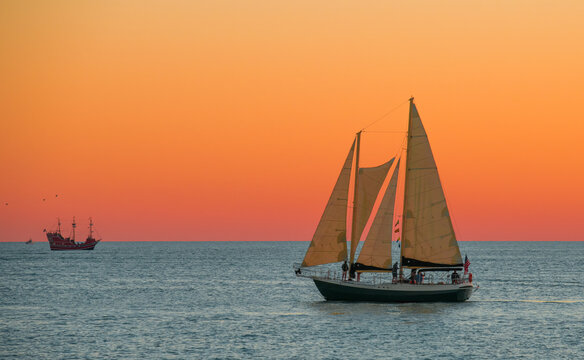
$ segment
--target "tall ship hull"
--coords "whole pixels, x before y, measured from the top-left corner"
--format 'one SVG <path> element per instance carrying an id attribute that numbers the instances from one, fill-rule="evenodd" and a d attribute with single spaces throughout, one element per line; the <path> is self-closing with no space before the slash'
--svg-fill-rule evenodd
<path id="1" fill-rule="evenodd" d="M 97 242 L 96 243 L 89 245 L 82 244 L 73 246 L 52 246 L 49 248 L 53 251 L 58 251 L 77 250 L 92 250 L 94 249 Z"/>
<path id="2" fill-rule="evenodd" d="M 296 276 L 312 279 L 325 300 L 388 302 L 460 302 L 468 300 L 478 287 L 473 284 L 467 256 L 463 261 L 435 161 L 426 132 L 412 97 L 410 103 L 407 135 L 405 139 L 405 154 L 401 151 L 383 164 L 373 167 L 360 167 L 360 152 L 361 134 L 368 131 L 364 129 L 358 132 L 350 149 L 301 265 L 294 265 Z M 399 244 L 399 260 L 394 263 L 392 256 L 392 243 Z M 334 264 L 342 264 L 342 275 L 336 274 Z M 362 239 L 363 244 L 357 252 Z"/>
<path id="3" fill-rule="evenodd" d="M 59 247 L 57 246 L 51 247 L 52 252 L 53 251 L 57 251 L 76 250 L 92 250 L 94 249 L 96 244 L 92 244 L 94 245 L 88 245 L 86 246 L 84 245 L 72 247 Z"/>

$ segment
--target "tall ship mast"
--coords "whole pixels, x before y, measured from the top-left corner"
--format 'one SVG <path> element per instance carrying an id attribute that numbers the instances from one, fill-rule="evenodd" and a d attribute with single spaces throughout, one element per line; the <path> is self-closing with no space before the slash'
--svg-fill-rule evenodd
<path id="1" fill-rule="evenodd" d="M 413 99 L 410 98 L 405 158 L 401 159 L 399 154 L 377 167 L 359 167 L 361 131 L 357 133 L 302 263 L 294 267 L 297 276 L 312 279 L 322 295 L 328 300 L 400 302 L 447 301 L 466 301 L 477 287 L 472 282 L 472 274 L 468 272 L 469 261 L 463 263 L 437 168 L 427 135 Z M 401 242 L 398 261 L 392 265 L 392 234 L 398 234 Z M 347 249 L 347 216 L 351 218 L 350 248 Z M 343 262 L 341 276 L 331 269 L 330 264 Z M 399 171 L 404 171 L 401 192 L 397 194 Z M 348 206 L 348 195 L 353 192 L 353 207 Z M 357 250 L 361 238 L 365 240 L 358 255 Z M 410 270 L 409 278 L 404 278 L 404 270 Z M 401 210 L 401 216 L 395 213 L 396 208 Z"/>

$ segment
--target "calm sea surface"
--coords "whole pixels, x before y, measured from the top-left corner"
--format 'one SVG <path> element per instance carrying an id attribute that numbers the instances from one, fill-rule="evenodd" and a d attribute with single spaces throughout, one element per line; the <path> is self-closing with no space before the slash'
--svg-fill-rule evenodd
<path id="1" fill-rule="evenodd" d="M 164 358 L 220 359 L 233 358 L 363 359 L 382 358 L 407 359 L 545 359 L 584 359 L 584 242 L 461 242 L 461 251 L 468 254 L 474 279 L 481 287 L 466 303 L 393 304 L 325 302 L 311 280 L 295 278 L 291 266 L 303 259 L 308 242 L 216 242 L 100 243 L 94 251 L 51 252 L 46 242 L 29 245 L 22 243 L 0 243 L 0 358 L 39 359 L 115 358 L 119 359 Z"/>

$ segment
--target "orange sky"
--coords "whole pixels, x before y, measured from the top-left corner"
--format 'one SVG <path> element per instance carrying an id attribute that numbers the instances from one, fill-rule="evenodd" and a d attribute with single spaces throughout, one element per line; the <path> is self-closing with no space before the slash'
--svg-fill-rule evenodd
<path id="1" fill-rule="evenodd" d="M 583 240 L 584 128 L 584 2 L 578 1 L 231 1 L 1 1 L 0 5 L 0 166 L 0 241 L 42 240 L 42 228 L 54 226 L 57 215 L 67 221 L 75 215 L 85 236 L 88 216 L 92 216 L 104 241 L 127 240 L 310 240 L 356 131 L 414 95 L 431 142 L 460 240 Z M 365 133 L 363 140 L 364 165 L 378 165 L 399 148 L 401 134 Z M 406 130 L 406 103 L 369 130 Z"/>

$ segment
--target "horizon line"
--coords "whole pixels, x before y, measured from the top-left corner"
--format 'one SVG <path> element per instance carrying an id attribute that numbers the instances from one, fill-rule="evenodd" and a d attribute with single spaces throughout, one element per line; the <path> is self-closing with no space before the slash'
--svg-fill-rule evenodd
<path id="1" fill-rule="evenodd" d="M 102 240 L 100 242 L 104 243 L 111 242 L 113 243 L 118 242 L 309 242 L 312 240 L 110 240 L 106 241 Z M 458 242 L 583 242 L 584 240 L 461 240 Z M 0 240 L 0 243 L 25 243 L 25 241 L 8 241 Z M 32 243 L 48 243 L 48 240 L 42 240 L 34 241 L 34 239 Z M 361 243 L 365 241 L 360 241 Z"/>

